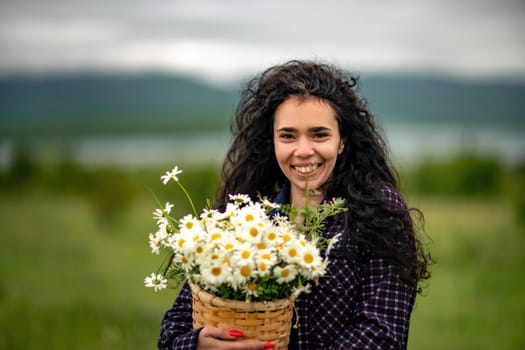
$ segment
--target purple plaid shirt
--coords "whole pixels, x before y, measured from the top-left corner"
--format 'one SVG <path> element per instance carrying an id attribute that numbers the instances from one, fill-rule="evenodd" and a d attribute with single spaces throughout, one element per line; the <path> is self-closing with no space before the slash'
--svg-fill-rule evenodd
<path id="1" fill-rule="evenodd" d="M 415 299 L 415 290 L 400 280 L 397 266 L 382 258 L 377 258 L 359 251 L 350 258 L 344 253 L 340 240 L 330 253 L 327 277 L 321 279 L 319 285 L 315 286 L 309 294 L 301 294 L 295 304 L 298 318 L 298 329 L 293 329 L 289 349 L 305 350 L 322 349 L 406 349 L 410 317 Z M 161 333 L 158 344 L 159 349 L 196 349 L 199 330 L 192 330 L 192 295 L 187 283 L 177 298 L 172 308 L 167 311 L 162 322 Z M 386 188 L 383 192 L 386 198 L 393 206 L 407 208 L 397 192 Z M 333 225 L 324 232 L 325 237 L 332 237 L 340 231 L 340 226 Z"/>

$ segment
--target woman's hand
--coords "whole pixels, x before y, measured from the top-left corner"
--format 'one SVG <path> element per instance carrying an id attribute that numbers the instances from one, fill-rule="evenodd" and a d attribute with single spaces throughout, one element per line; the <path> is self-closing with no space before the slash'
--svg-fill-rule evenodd
<path id="1" fill-rule="evenodd" d="M 251 339 L 242 339 L 243 333 L 236 330 L 228 330 L 223 328 L 219 328 L 206 326 L 201 331 L 198 338 L 197 350 L 253 350 L 271 349 L 275 347 L 275 344 Z"/>

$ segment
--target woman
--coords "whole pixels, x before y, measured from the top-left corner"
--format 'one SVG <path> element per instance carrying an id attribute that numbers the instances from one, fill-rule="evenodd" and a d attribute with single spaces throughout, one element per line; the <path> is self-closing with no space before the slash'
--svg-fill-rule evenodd
<path id="1" fill-rule="evenodd" d="M 298 327 L 292 330 L 289 349 L 404 349 L 407 345 L 409 322 L 419 283 L 430 276 L 427 266 L 431 257 L 424 252 L 415 233 L 408 209 L 398 192 L 398 183 L 388 161 L 384 142 L 375 125 L 372 116 L 356 93 L 356 79 L 335 67 L 313 62 L 292 61 L 268 69 L 249 83 L 237 108 L 234 130 L 234 139 L 223 166 L 223 184 L 216 203 L 217 208 L 224 209 L 228 194 L 243 193 L 255 198 L 260 194 L 281 203 L 291 203 L 296 209 L 305 206 L 305 188 L 310 189 L 308 206 L 316 206 L 326 198 L 343 197 L 349 209 L 330 221 L 323 233 L 327 238 L 342 232 L 342 238 L 330 253 L 329 278 L 324 279 L 307 294 L 303 293 L 296 302 Z M 159 349 L 268 349 L 274 344 L 251 340 L 240 340 L 238 331 L 207 327 L 192 331 L 191 308 L 191 293 L 186 285 L 164 318 L 159 343 Z"/>

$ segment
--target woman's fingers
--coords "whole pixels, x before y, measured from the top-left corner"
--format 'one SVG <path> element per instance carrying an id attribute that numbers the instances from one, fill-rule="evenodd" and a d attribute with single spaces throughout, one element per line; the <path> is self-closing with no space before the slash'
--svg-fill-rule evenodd
<path id="1" fill-rule="evenodd" d="M 242 331 L 232 329 L 230 330 L 227 329 L 207 326 L 202 329 L 201 333 L 205 337 L 210 337 L 218 339 L 231 340 L 236 339 L 243 336 L 244 335 Z"/>
<path id="2" fill-rule="evenodd" d="M 196 347 L 200 350 L 211 349 L 251 350 L 258 350 L 271 349 L 275 347 L 275 344 L 268 342 L 264 342 L 257 340 L 243 339 L 243 332 L 238 330 L 232 329 L 228 330 L 228 329 L 206 326 L 201 331 L 199 335 L 198 346 Z"/>

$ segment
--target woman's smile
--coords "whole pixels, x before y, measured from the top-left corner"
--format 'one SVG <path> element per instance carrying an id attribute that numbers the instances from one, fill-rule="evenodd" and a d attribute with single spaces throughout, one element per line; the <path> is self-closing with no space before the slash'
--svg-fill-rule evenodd
<path id="1" fill-rule="evenodd" d="M 313 172 L 319 168 L 320 164 L 321 163 L 314 163 L 316 164 L 302 165 L 292 165 L 292 169 L 293 169 L 301 175 L 312 175 L 312 171 Z"/>

